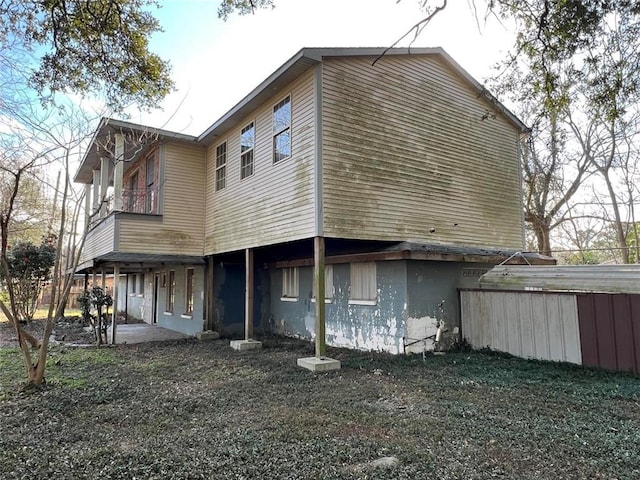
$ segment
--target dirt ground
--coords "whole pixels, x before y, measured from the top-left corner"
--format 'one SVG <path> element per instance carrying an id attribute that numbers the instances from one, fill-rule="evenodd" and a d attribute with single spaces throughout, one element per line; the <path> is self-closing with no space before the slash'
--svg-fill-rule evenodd
<path id="1" fill-rule="evenodd" d="M 201 342 L 194 340 L 100 348 L 53 347 L 50 355 L 45 388 L 21 392 L 22 365 L 16 348 L 0 348 L 0 479 L 115 479 L 424 479 L 640 479 L 640 380 L 630 376 L 474 352 L 409 357 L 330 349 L 328 355 L 342 361 L 342 370 L 317 375 L 296 366 L 296 359 L 313 353 L 310 343 L 269 337 L 261 350 L 240 353 L 229 348 L 227 341 Z"/>
<path id="2" fill-rule="evenodd" d="M 92 333 L 86 331 L 79 321 L 78 317 L 70 317 L 56 323 L 53 332 L 53 337 L 57 342 L 83 344 L 90 344 L 94 343 L 94 338 Z M 17 336 L 12 324 L 7 321 L 0 321 L 0 347 L 17 347 Z M 41 338 L 44 330 L 44 320 L 32 320 L 23 327 L 38 338 Z"/>

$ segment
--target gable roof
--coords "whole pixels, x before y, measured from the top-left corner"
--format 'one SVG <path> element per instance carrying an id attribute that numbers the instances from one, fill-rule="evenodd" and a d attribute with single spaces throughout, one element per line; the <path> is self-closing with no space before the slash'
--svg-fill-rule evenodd
<path id="1" fill-rule="evenodd" d="M 476 91 L 478 95 L 486 99 L 512 123 L 521 132 L 529 131 L 528 127 L 491 94 L 486 88 L 475 79 L 446 53 L 441 47 L 425 48 L 394 48 L 373 47 L 362 48 L 353 48 L 304 48 L 299 51 L 260 84 L 198 137 L 198 141 L 208 145 L 214 142 L 218 136 L 234 126 L 270 98 L 277 92 L 288 85 L 311 67 L 322 62 L 324 58 L 337 57 L 357 57 L 365 56 L 374 57 L 404 55 L 431 55 L 440 57 L 449 67 Z"/>

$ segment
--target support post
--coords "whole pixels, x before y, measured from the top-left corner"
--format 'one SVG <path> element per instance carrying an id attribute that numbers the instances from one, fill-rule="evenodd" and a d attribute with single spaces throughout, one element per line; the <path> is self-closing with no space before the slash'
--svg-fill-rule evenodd
<path id="1" fill-rule="evenodd" d="M 92 188 L 91 184 L 85 184 L 85 202 L 84 206 L 85 212 L 84 219 L 85 217 L 85 228 L 88 229 L 90 225 L 91 220 L 92 208 Z"/>
<path id="2" fill-rule="evenodd" d="M 315 357 L 299 358 L 296 364 L 313 372 L 321 372 L 340 369 L 341 365 L 340 361 L 325 357 L 326 349 L 325 308 L 324 300 L 325 296 L 325 246 L 324 237 L 316 236 L 314 240 L 314 289 L 316 293 L 315 304 Z"/>
<path id="3" fill-rule="evenodd" d="M 206 329 L 212 331 L 216 330 L 217 325 L 214 316 L 214 261 L 212 256 L 207 258 L 206 269 L 206 279 L 205 286 L 206 284 L 205 298 L 206 320 Z"/>
<path id="4" fill-rule="evenodd" d="M 107 214 L 108 206 L 108 199 L 107 194 L 109 183 L 110 158 L 106 157 L 101 157 L 100 184 L 100 219 L 104 218 Z"/>
<path id="5" fill-rule="evenodd" d="M 117 315 L 118 298 L 119 290 L 119 283 L 120 267 L 117 261 L 114 266 L 113 283 L 113 294 L 112 296 L 113 300 L 111 334 L 111 344 L 114 345 L 116 344 L 116 337 Z"/>
<path id="6" fill-rule="evenodd" d="M 95 216 L 99 210 L 101 201 L 100 200 L 100 194 L 101 190 L 100 185 L 100 170 L 93 170 L 92 199 L 92 209 L 91 214 Z"/>
<path id="7" fill-rule="evenodd" d="M 231 341 L 230 346 L 239 351 L 255 349 L 260 349 L 263 344 L 259 341 L 253 340 L 253 306 L 254 274 L 254 260 L 253 249 L 247 248 L 245 251 L 245 333 L 245 340 Z"/>
<path id="8" fill-rule="evenodd" d="M 314 238 L 314 283 L 316 295 L 315 308 L 315 330 L 316 334 L 315 341 L 315 353 L 316 357 L 322 359 L 326 352 L 325 313 L 325 245 L 323 237 L 318 236 Z"/>
<path id="9" fill-rule="evenodd" d="M 115 134 L 115 151 L 113 181 L 113 185 L 114 189 L 113 194 L 113 211 L 123 211 L 123 187 L 124 165 L 124 136 L 121 134 Z"/>
<path id="10" fill-rule="evenodd" d="M 245 340 L 250 340 L 253 336 L 253 294 L 254 282 L 253 253 L 253 249 L 247 248 L 245 251 L 245 275 L 246 279 L 245 286 Z"/>

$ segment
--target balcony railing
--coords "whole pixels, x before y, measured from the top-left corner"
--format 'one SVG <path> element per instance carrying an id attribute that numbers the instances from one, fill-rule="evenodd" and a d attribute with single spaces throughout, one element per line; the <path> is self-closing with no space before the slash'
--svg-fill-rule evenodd
<path id="1" fill-rule="evenodd" d="M 158 187 L 151 187 L 153 188 L 136 189 L 130 190 L 128 189 L 123 191 L 123 212 L 147 214 L 158 214 Z"/>

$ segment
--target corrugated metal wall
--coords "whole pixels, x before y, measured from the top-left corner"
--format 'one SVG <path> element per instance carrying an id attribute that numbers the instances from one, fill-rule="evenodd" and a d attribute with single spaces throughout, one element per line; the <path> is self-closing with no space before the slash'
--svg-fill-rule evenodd
<path id="1" fill-rule="evenodd" d="M 461 300 L 462 334 L 474 348 L 482 348 L 486 347 L 526 358 L 582 363 L 580 340 L 578 325 L 578 313 L 575 295 L 535 292 L 511 292 L 467 290 L 460 292 Z"/>
<path id="2" fill-rule="evenodd" d="M 634 294 L 608 294 L 590 293 L 577 295 L 577 301 L 583 364 L 587 366 L 601 367 L 612 370 L 631 371 L 640 375 L 640 295 Z"/>

